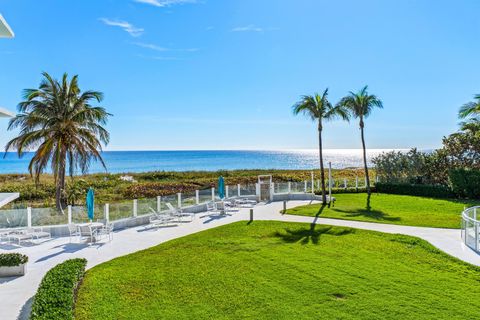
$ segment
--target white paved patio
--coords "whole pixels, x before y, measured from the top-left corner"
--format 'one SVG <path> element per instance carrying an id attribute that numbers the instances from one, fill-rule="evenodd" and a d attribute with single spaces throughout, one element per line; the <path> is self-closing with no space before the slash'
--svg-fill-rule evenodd
<path id="1" fill-rule="evenodd" d="M 113 241 L 90 246 L 73 241 L 69 243 L 69 238 L 57 238 L 38 245 L 23 247 L 0 245 L 0 253 L 7 252 L 20 252 L 29 256 L 28 270 L 26 276 L 15 278 L 0 278 L 0 314 L 2 320 L 17 319 L 26 319 L 25 315 L 28 315 L 31 300 L 43 276 L 49 269 L 65 260 L 77 257 L 86 258 L 88 262 L 88 268 L 117 257 L 145 249 L 170 240 L 208 229 L 238 221 L 249 219 L 249 209 L 243 209 L 226 217 L 209 217 L 199 213 L 195 221 L 174 227 L 159 228 L 158 230 L 138 227 L 115 232 Z M 390 233 L 397 233 L 419 237 L 428 241 L 435 246 L 449 254 L 470 263 L 480 266 L 480 256 L 462 243 L 459 230 L 413 227 L 330 219 L 283 215 L 279 214 L 283 204 L 279 202 L 263 205 L 257 205 L 254 210 L 254 220 L 271 220 L 325 224 L 350 227 Z M 305 201 L 292 201 L 288 203 L 288 208 L 309 203 Z"/>

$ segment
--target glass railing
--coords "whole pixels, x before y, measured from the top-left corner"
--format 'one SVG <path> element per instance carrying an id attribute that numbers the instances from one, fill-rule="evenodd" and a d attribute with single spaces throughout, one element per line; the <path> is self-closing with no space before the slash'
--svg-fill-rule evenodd
<path id="1" fill-rule="evenodd" d="M 238 185 L 229 185 L 228 188 L 228 195 L 226 196 L 231 197 L 237 197 L 238 195 Z"/>
<path id="2" fill-rule="evenodd" d="M 53 208 L 31 208 L 31 220 L 32 226 L 38 226 L 55 225 L 68 224 L 68 211 L 62 212 L 57 210 Z"/>
<path id="3" fill-rule="evenodd" d="M 26 227 L 28 222 L 27 221 L 27 209 L 10 209 L 6 210 L 0 210 L 0 228 L 9 228 Z"/>
<path id="4" fill-rule="evenodd" d="M 72 223 L 84 223 L 89 221 L 87 213 L 87 208 L 83 206 L 73 206 L 71 210 L 72 210 Z"/>
<path id="5" fill-rule="evenodd" d="M 157 198 L 146 198 L 142 199 L 138 199 L 137 202 L 137 216 L 141 216 L 151 214 L 157 211 Z"/>
<path id="6" fill-rule="evenodd" d="M 256 185 L 254 184 L 249 184 L 247 185 L 241 185 L 240 188 L 240 195 L 243 196 L 255 196 L 256 194 Z"/>
<path id="7" fill-rule="evenodd" d="M 109 204 L 109 220 L 112 221 L 128 218 L 129 218 L 133 216 L 133 202 L 134 201 L 130 200 L 129 201 L 113 203 Z"/>
<path id="8" fill-rule="evenodd" d="M 282 183 L 284 182 L 277 182 L 279 183 L 274 183 L 274 192 L 277 193 L 289 193 L 288 182 Z"/>
<path id="9" fill-rule="evenodd" d="M 187 207 L 192 206 L 196 204 L 196 194 L 195 192 L 191 192 L 189 193 L 182 193 L 181 196 L 181 207 Z"/>
<path id="10" fill-rule="evenodd" d="M 169 203 L 175 208 L 193 206 L 197 204 L 197 192 L 181 193 L 180 202 L 177 194 L 165 196 L 161 196 L 159 202 L 157 197 L 147 198 L 142 198 L 137 200 L 137 216 L 142 216 L 150 214 L 159 210 L 164 212 L 168 210 L 167 203 Z M 68 223 L 68 210 L 60 212 L 53 208 L 31 208 L 31 226 L 62 225 Z M 28 209 L 17 205 L 12 204 L 12 209 L 8 209 L 0 210 L 0 228 L 26 227 L 28 224 Z M 125 201 L 109 203 L 109 220 L 114 221 L 133 217 L 134 213 L 134 200 L 125 200 Z M 274 183 L 274 193 L 279 194 L 291 192 L 292 193 L 304 193 L 306 185 L 307 192 L 311 192 L 312 186 L 312 180 L 307 181 L 287 182 L 278 182 Z M 228 197 L 245 196 L 256 196 L 257 189 L 256 184 L 249 184 L 245 185 L 228 185 Z M 88 222 L 89 220 L 85 206 L 73 206 L 71 209 L 72 215 L 71 217 L 72 223 L 81 223 Z M 207 202 L 212 201 L 212 188 L 208 188 L 198 191 L 198 203 L 202 204 Z M 94 211 L 94 221 L 106 220 L 105 208 L 105 204 L 96 204 Z M 333 188 L 345 187 L 344 179 L 338 179 L 333 181 L 334 183 Z M 465 228 L 465 234 L 472 231 L 471 222 L 467 220 Z M 355 180 L 348 182 L 347 187 L 355 187 Z M 316 189 L 318 188 L 319 180 L 315 180 L 313 184 Z M 214 199 L 219 200 L 218 193 L 215 189 Z M 470 239 L 466 237 L 468 242 L 475 241 Z M 328 188 L 328 179 L 325 186 Z M 359 180 L 359 186 L 362 181 Z"/>
<path id="11" fill-rule="evenodd" d="M 212 201 L 212 192 L 210 188 L 209 189 L 199 190 L 199 202 L 201 203 L 205 203 L 211 201 Z"/>
<path id="12" fill-rule="evenodd" d="M 480 223 L 478 214 L 480 214 L 480 206 L 472 207 L 467 209 L 463 211 L 462 216 L 462 238 L 465 244 L 469 247 L 476 251 L 480 251 L 480 238 L 479 234 L 480 228 Z"/>
<path id="13" fill-rule="evenodd" d="M 170 195 L 168 196 L 163 196 L 161 199 L 161 211 L 165 211 L 168 210 L 167 203 L 170 203 L 174 208 L 178 208 L 178 195 Z"/>

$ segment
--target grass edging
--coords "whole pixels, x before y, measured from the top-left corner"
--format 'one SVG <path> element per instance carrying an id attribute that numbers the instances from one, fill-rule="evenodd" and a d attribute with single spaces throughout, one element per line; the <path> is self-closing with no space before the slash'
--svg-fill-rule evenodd
<path id="1" fill-rule="evenodd" d="M 31 320 L 42 319 L 58 319 L 66 320 L 75 318 L 73 312 L 76 295 L 77 290 L 84 276 L 87 260 L 78 258 L 68 260 L 56 266 L 47 272 L 41 282 L 33 301 L 30 317 Z"/>

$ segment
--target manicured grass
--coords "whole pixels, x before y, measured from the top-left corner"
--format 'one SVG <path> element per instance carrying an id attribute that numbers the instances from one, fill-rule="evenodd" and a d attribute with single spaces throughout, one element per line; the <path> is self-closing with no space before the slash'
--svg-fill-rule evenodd
<path id="1" fill-rule="evenodd" d="M 450 228 L 460 228 L 461 218 L 461 213 L 465 206 L 468 207 L 475 205 L 480 205 L 479 201 L 476 202 L 461 200 L 444 199 L 446 200 L 421 197 L 400 195 L 382 194 L 372 194 L 370 201 L 370 209 L 367 209 L 368 204 L 367 202 L 368 198 L 366 194 L 358 193 L 360 194 L 333 194 L 337 200 L 334 206 L 329 208 L 320 204 L 301 206 L 287 210 L 287 214 L 310 216 L 317 216 L 325 218 L 330 218 L 405 225 L 416 226 Z"/>
<path id="2" fill-rule="evenodd" d="M 424 241 L 416 238 L 346 228 L 318 225 L 313 228 L 307 224 L 256 221 L 249 225 L 243 222 L 220 227 L 165 243 L 153 248 L 110 261 L 89 270 L 79 291 L 75 312 L 76 320 L 107 319 L 368 319 L 474 319 L 480 315 L 480 311 L 476 303 L 480 297 L 480 269 L 457 260 L 439 251 Z"/>

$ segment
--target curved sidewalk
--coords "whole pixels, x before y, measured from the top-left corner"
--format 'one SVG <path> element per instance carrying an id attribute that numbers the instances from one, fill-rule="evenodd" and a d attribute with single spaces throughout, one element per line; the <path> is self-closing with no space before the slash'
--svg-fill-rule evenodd
<path id="1" fill-rule="evenodd" d="M 113 241 L 90 246 L 74 242 L 70 243 L 68 238 L 57 238 L 38 245 L 20 248 L 12 246 L 0 245 L 0 253 L 9 252 L 20 252 L 29 255 L 28 270 L 26 276 L 15 278 L 0 278 L 0 310 L 1 318 L 6 320 L 19 318 L 24 319 L 29 312 L 31 300 L 44 274 L 54 266 L 68 259 L 79 257 L 88 259 L 88 268 L 112 259 L 148 248 L 170 240 L 219 226 L 249 219 L 249 209 L 243 209 L 238 212 L 226 217 L 210 217 L 200 213 L 195 221 L 175 227 L 160 228 L 157 230 L 138 227 L 115 232 Z M 277 202 L 264 205 L 257 205 L 254 209 L 254 220 L 270 220 L 335 225 L 382 232 L 403 234 L 418 237 L 426 240 L 438 248 L 453 256 L 470 263 L 480 266 L 480 256 L 463 244 L 460 235 L 460 230 L 414 227 L 353 221 L 286 215 L 282 215 L 278 212 L 282 209 L 283 203 Z M 288 201 L 288 208 L 309 203 L 305 201 Z"/>

